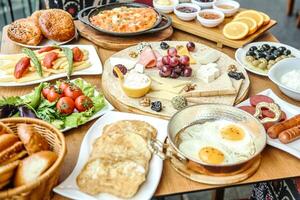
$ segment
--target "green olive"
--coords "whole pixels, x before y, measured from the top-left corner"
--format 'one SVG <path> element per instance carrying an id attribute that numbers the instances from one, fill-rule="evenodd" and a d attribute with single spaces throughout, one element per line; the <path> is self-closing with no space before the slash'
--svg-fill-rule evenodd
<path id="1" fill-rule="evenodd" d="M 267 63 L 267 60 L 265 58 L 261 58 L 258 60 L 262 63 Z"/>
<path id="2" fill-rule="evenodd" d="M 259 64 L 258 67 L 258 68 L 262 69 L 266 69 L 267 67 L 267 63 L 263 62 Z"/>
<path id="3" fill-rule="evenodd" d="M 274 60 L 270 60 L 268 63 L 268 64 L 273 65 L 277 62 Z"/>
<path id="4" fill-rule="evenodd" d="M 252 56 L 246 56 L 246 61 L 251 62 L 255 60 L 256 59 Z"/>
<path id="5" fill-rule="evenodd" d="M 257 67 L 260 63 L 260 61 L 259 60 L 255 60 L 250 63 L 255 67 Z"/>
<path id="6" fill-rule="evenodd" d="M 272 68 L 273 65 L 272 64 L 268 64 L 267 67 L 268 70 Z"/>
<path id="7" fill-rule="evenodd" d="M 279 57 L 274 60 L 277 62 L 278 62 L 282 60 L 284 58 Z"/>

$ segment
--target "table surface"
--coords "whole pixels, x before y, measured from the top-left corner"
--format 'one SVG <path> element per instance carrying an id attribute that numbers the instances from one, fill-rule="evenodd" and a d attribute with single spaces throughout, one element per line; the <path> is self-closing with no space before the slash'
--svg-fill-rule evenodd
<path id="1" fill-rule="evenodd" d="M 264 181 L 289 178 L 292 177 L 300 177 L 300 163 L 298 159 L 282 151 L 269 146 L 268 145 L 262 153 L 262 162 L 257 172 L 252 176 L 246 180 L 234 185 L 247 184 Z M 161 196 L 198 191 L 213 189 L 220 187 L 230 187 L 228 186 L 222 186 L 208 185 L 194 182 L 179 175 L 171 166 L 169 161 L 164 161 L 164 167 L 160 183 L 154 196 Z M 67 153 L 61 171 L 60 181 L 64 180 L 72 171 L 76 163 L 81 142 L 87 131 L 95 121 L 95 120 L 65 133 L 67 148 Z M 275 84 L 272 83 L 268 78 L 259 76 L 249 73 L 251 84 L 249 92 L 249 97 L 266 89 L 270 88 L 280 97 L 288 102 L 298 106 L 300 106 L 300 102 L 294 101 L 281 93 Z M 199 42 L 219 50 L 234 58 L 234 54 L 235 50 L 227 47 L 221 49 L 217 48 L 213 42 L 185 33 L 181 31 L 175 30 L 171 40 L 181 40 Z M 31 91 L 34 86 L 27 86 L 23 87 L 0 87 L 0 96 L 24 95 Z M 4 28 L 1 49 L 1 53 L 19 53 L 21 48 L 13 44 L 6 38 L 6 28 Z M 95 84 L 98 89 L 101 89 L 101 77 L 97 76 L 84 76 L 83 78 L 87 81 Z M 101 59 L 102 63 L 112 55 L 114 51 L 97 48 Z M 277 41 L 275 37 L 270 33 L 266 33 L 257 40 L 262 41 Z M 76 44 L 90 44 L 92 43 L 82 38 Z M 58 195 L 54 195 L 53 199 L 58 200 L 67 199 Z"/>

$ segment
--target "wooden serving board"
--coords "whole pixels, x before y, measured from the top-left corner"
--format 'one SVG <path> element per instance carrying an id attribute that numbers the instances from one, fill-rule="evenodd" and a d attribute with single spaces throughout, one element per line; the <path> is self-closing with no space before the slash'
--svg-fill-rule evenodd
<path id="1" fill-rule="evenodd" d="M 92 28 L 79 21 L 75 21 L 75 25 L 81 36 L 89 40 L 98 46 L 99 46 L 105 49 L 114 50 L 121 50 L 126 48 L 137 44 L 141 42 L 141 41 L 145 42 L 149 42 L 162 41 L 168 39 L 173 33 L 173 29 L 171 26 L 166 29 L 163 30 L 156 33 L 153 33 L 141 35 L 130 37 L 120 37 L 112 36 L 102 33 L 96 31 Z"/>
<path id="2" fill-rule="evenodd" d="M 198 20 L 196 19 L 192 21 L 183 21 L 179 19 L 176 15 L 172 13 L 168 15 L 172 18 L 172 26 L 175 28 L 194 35 L 216 42 L 218 47 L 222 47 L 223 45 L 234 48 L 239 48 L 253 41 L 272 27 L 278 23 L 274 20 L 270 20 L 269 24 L 266 25 L 261 27 L 253 34 L 243 39 L 239 40 L 231 40 L 225 37 L 222 33 L 223 28 L 225 25 L 233 20 L 233 17 L 225 18 L 224 22 L 218 26 L 213 28 L 209 28 L 202 26 Z"/>
<path id="3" fill-rule="evenodd" d="M 261 161 L 261 157 L 262 156 L 258 155 L 251 161 L 245 165 L 240 169 L 236 172 L 232 172 L 227 174 L 222 174 L 221 176 L 216 174 L 211 174 L 209 175 L 205 174 L 201 174 L 189 169 L 181 162 L 178 159 L 174 158 L 171 159 L 171 164 L 174 169 L 180 174 L 185 177 L 191 180 L 201 183 L 209 184 L 214 185 L 226 185 L 235 183 L 240 182 L 248 178 L 254 174 L 256 172 L 260 165 Z"/>

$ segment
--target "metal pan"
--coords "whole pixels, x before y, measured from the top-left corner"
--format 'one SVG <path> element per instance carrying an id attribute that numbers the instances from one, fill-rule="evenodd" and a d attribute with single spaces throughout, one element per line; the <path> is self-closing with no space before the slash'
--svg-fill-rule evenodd
<path id="1" fill-rule="evenodd" d="M 126 33 L 113 32 L 102 29 L 92 24 L 89 18 L 96 15 L 100 12 L 104 10 L 111 10 L 111 9 L 123 6 L 129 7 L 142 8 L 146 8 L 151 6 L 149 6 L 144 4 L 136 3 L 113 3 L 115 4 L 110 4 L 102 6 L 90 7 L 84 9 L 78 13 L 78 19 L 82 22 L 96 30 L 102 33 L 103 33 L 115 36 L 123 37 L 134 36 L 143 34 L 156 32 L 164 29 L 169 27 L 171 24 L 171 20 L 168 16 L 164 15 L 161 14 L 161 13 L 154 9 L 156 11 L 157 15 L 157 20 L 154 25 L 150 28 L 142 31 Z"/>

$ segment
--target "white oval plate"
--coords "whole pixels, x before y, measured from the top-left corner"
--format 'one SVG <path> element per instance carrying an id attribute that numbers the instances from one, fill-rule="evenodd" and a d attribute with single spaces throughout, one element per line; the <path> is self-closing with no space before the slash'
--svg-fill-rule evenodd
<path id="1" fill-rule="evenodd" d="M 29 48 L 36 49 L 42 48 L 46 46 L 57 45 L 61 45 L 66 44 L 72 41 L 73 39 L 78 38 L 79 34 L 78 36 L 78 32 L 76 29 L 75 34 L 71 39 L 67 40 L 68 41 L 60 42 L 56 41 L 45 38 L 43 38 L 43 39 L 37 46 L 24 44 L 17 42 L 14 41 L 10 39 L 11 42 L 17 45 Z"/>
<path id="2" fill-rule="evenodd" d="M 267 89 L 267 90 L 260 92 L 259 94 L 267 96 L 273 99 L 275 103 L 277 103 L 280 107 L 286 114 L 288 119 L 300 113 L 300 108 L 291 104 L 288 103 L 278 97 L 271 89 Z M 282 150 L 300 159 L 300 139 L 297 140 L 288 144 L 284 144 L 279 141 L 279 139 L 273 139 L 268 136 L 267 139 L 267 144 L 274 147 Z M 241 103 L 235 106 L 237 107 L 250 105 L 250 103 L 249 98 Z"/>
<path id="3" fill-rule="evenodd" d="M 244 61 L 246 54 L 250 47 L 255 46 L 260 46 L 263 44 L 268 44 L 271 46 L 279 47 L 281 46 L 285 47 L 290 50 L 295 57 L 299 57 L 300 59 L 300 51 L 293 47 L 281 43 L 273 42 L 253 42 L 255 43 L 250 43 L 245 46 L 240 48 L 236 50 L 235 54 L 235 58 L 238 63 L 246 69 L 246 70 L 258 75 L 265 76 L 267 77 L 268 75 L 268 71 L 265 71 L 257 69 L 251 66 Z"/>
<path id="4" fill-rule="evenodd" d="M 79 75 L 98 75 L 102 74 L 102 64 L 95 48 L 93 45 L 64 45 L 61 47 L 67 47 L 71 48 L 76 47 L 87 50 L 89 53 L 89 61 L 91 62 L 91 66 L 85 69 L 80 70 L 72 73 L 72 76 Z M 47 77 L 37 80 L 19 83 L 17 82 L 0 82 L 0 86 L 12 87 L 19 86 L 24 86 L 31 85 L 43 82 L 61 78 L 65 77 L 68 75 L 65 73 L 62 73 L 58 74 L 53 74 L 48 77 Z M 0 69 L 0 77 L 5 77 L 5 74 Z M 4 55 L 3 53 L 1 56 L 0 54 L 0 60 L 2 55 Z"/>
<path id="5" fill-rule="evenodd" d="M 97 195 L 92 196 L 88 194 L 81 192 L 77 186 L 76 179 L 80 172 L 83 167 L 88 160 L 89 155 L 92 150 L 92 145 L 96 138 L 101 136 L 103 127 L 108 124 L 121 120 L 141 120 L 145 121 L 149 123 L 157 129 L 157 139 L 163 143 L 167 135 L 167 127 L 168 121 L 152 117 L 128 113 L 117 112 L 115 111 L 110 111 L 96 121 L 93 126 L 89 129 L 82 142 L 78 159 L 75 167 L 72 172 L 64 181 L 54 188 L 54 192 L 66 197 L 73 199 L 80 200 L 119 200 L 121 199 L 110 194 L 105 193 L 101 193 Z M 160 180 L 162 172 L 163 166 L 163 162 L 157 155 L 153 155 L 150 162 L 148 174 L 146 180 L 140 187 L 138 191 L 135 195 L 131 200 L 142 200 L 151 199 L 155 192 Z"/>

